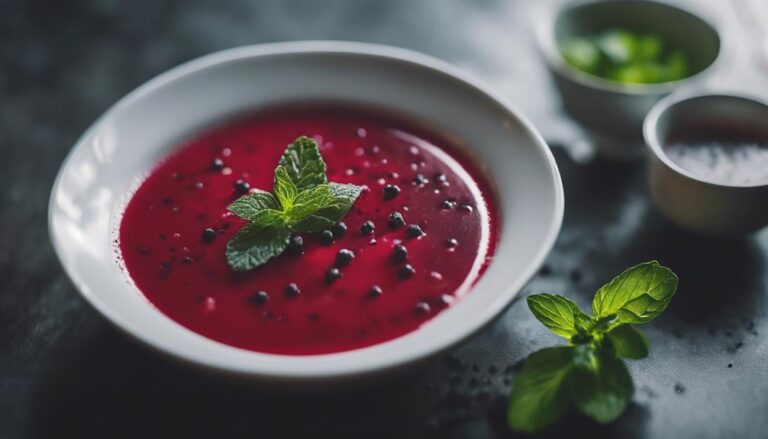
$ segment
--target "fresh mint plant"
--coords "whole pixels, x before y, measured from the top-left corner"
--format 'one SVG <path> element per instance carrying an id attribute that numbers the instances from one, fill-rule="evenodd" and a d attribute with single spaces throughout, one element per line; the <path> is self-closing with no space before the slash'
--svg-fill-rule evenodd
<path id="1" fill-rule="evenodd" d="M 561 295 L 537 294 L 527 297 L 527 303 L 534 316 L 553 332 L 569 341 L 567 346 L 546 348 L 533 353 L 525 361 L 512 386 L 507 422 L 516 431 L 535 432 L 551 424 L 564 412 L 574 406 L 584 414 L 601 423 L 611 422 L 624 412 L 634 393 L 633 382 L 623 359 L 640 359 L 648 356 L 648 343 L 642 332 L 631 325 L 647 323 L 664 311 L 677 290 L 678 278 L 670 269 L 659 265 L 655 260 L 629 268 L 597 291 L 592 302 L 592 315 L 586 314 L 572 301 Z"/>
<path id="2" fill-rule="evenodd" d="M 309 138 L 302 136 L 287 147 L 275 171 L 273 192 L 262 191 L 240 197 L 227 208 L 236 215 L 248 221 L 227 244 L 226 256 L 229 267 L 234 271 L 245 271 L 253 269 L 282 254 L 288 246 L 292 233 L 316 233 L 334 226 L 345 216 L 361 192 L 361 187 L 350 184 L 329 183 L 326 174 L 326 166 L 316 142 Z"/>

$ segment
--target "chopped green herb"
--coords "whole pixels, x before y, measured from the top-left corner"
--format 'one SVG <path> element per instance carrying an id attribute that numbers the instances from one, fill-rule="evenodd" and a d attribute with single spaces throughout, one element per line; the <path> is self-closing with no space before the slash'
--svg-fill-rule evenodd
<path id="1" fill-rule="evenodd" d="M 646 84 L 667 82 L 682 79 L 690 74 L 687 58 L 681 51 L 666 47 L 663 40 L 658 35 L 634 33 L 622 30 L 610 30 L 590 36 L 578 36 L 566 38 L 559 42 L 559 50 L 566 62 L 578 70 L 611 80 L 624 83 Z"/>
<path id="2" fill-rule="evenodd" d="M 584 38 L 571 38 L 563 42 L 560 49 L 562 54 L 566 61 L 578 69 L 584 71 L 589 72 L 598 71 L 601 56 L 600 52 L 592 42 Z"/>
<path id="3" fill-rule="evenodd" d="M 249 222 L 228 243 L 226 253 L 228 265 L 234 271 L 247 271 L 263 264 L 283 253 L 289 245 L 291 233 L 316 233 L 334 226 L 345 216 L 361 191 L 361 187 L 349 184 L 327 183 L 326 166 L 315 140 L 302 136 L 289 146 L 283 155 L 275 172 L 273 193 L 262 191 L 243 196 L 232 203 L 227 209 Z"/>
<path id="4" fill-rule="evenodd" d="M 678 278 L 671 270 L 651 261 L 630 268 L 599 289 L 593 300 L 593 317 L 582 312 L 576 304 L 565 297 L 546 293 L 529 296 L 527 302 L 533 315 L 553 332 L 569 340 L 569 346 L 542 349 L 530 355 L 515 378 L 512 388 L 507 419 L 510 427 L 517 431 L 532 432 L 538 431 L 552 423 L 571 406 L 601 423 L 611 422 L 622 414 L 631 400 L 634 390 L 631 377 L 622 358 L 641 359 L 648 355 L 648 343 L 644 334 L 629 324 L 646 323 L 660 314 L 666 307 L 675 293 L 678 285 Z"/>

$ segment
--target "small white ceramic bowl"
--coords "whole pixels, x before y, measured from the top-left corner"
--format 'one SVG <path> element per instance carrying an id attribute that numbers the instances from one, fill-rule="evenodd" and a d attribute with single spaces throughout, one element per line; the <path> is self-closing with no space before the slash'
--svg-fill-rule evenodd
<path id="1" fill-rule="evenodd" d="M 647 0 L 580 0 L 560 3 L 553 13 L 542 17 L 537 28 L 538 43 L 554 82 L 562 97 L 564 109 L 593 135 L 598 152 L 607 157 L 623 159 L 641 156 L 643 152 L 642 124 L 647 113 L 658 100 L 681 87 L 696 83 L 710 71 L 718 58 L 721 44 L 718 31 L 712 24 L 695 13 L 670 4 Z M 609 80 L 578 70 L 567 63 L 560 53 L 557 43 L 568 37 L 589 35 L 611 29 L 625 29 L 640 32 L 651 32 L 662 37 L 667 44 L 683 51 L 688 57 L 691 74 L 680 80 L 655 84 L 627 84 Z"/>
<path id="2" fill-rule="evenodd" d="M 652 108 L 645 121 L 644 134 L 651 155 L 650 178 L 651 195 L 656 205 L 670 220 L 683 227 L 704 234 L 716 236 L 731 236 L 747 234 L 768 225 L 768 180 L 742 184 L 730 184 L 697 175 L 675 163 L 667 154 L 664 147 L 670 138 L 676 134 L 716 123 L 727 123 L 757 132 L 768 130 L 768 103 L 757 98 L 725 94 L 705 94 L 698 92 L 677 93 L 664 99 Z"/>
<path id="3" fill-rule="evenodd" d="M 367 44 L 330 42 L 295 42 L 242 47 L 209 55 L 185 64 L 155 78 L 123 98 L 88 129 L 67 158 L 54 185 L 49 208 L 49 226 L 53 245 L 68 275 L 84 297 L 118 327 L 155 348 L 198 365 L 273 382 L 305 383 L 364 378 L 410 365 L 445 350 L 479 330 L 505 309 L 535 273 L 552 247 L 561 226 L 564 204 L 561 180 L 551 151 L 529 122 L 501 98 L 447 64 L 424 55 L 400 49 Z M 171 320 L 150 304 L 130 280 L 118 258 L 113 241 L 126 202 L 140 181 L 179 141 L 205 127 L 254 108 L 305 100 L 345 101 L 391 109 L 427 123 L 458 140 L 476 160 L 497 189 L 501 231 L 494 261 L 469 295 L 414 332 L 388 342 L 348 352 L 311 356 L 285 356 L 259 353 L 228 346 L 196 334 Z"/>

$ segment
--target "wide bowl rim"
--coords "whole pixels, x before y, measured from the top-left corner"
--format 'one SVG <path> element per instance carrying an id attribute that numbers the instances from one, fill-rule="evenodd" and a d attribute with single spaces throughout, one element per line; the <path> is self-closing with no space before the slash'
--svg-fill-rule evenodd
<path id="1" fill-rule="evenodd" d="M 677 80 L 651 84 L 637 84 L 614 81 L 584 72 L 568 64 L 557 49 L 554 33 L 557 20 L 561 15 L 569 10 L 593 4 L 615 2 L 617 0 L 578 0 L 573 2 L 561 3 L 547 16 L 540 19 L 536 26 L 536 36 L 537 44 L 548 66 L 556 73 L 580 85 L 593 90 L 633 96 L 659 96 L 667 94 L 687 84 L 693 83 L 706 76 L 719 64 L 722 57 L 723 38 L 719 26 L 713 21 L 694 10 L 678 5 L 674 5 L 655 0 L 619 0 L 625 2 L 633 2 L 651 4 L 664 8 L 673 9 L 695 18 L 712 30 L 717 39 L 717 52 L 714 58 L 705 68 L 694 74 Z"/>
<path id="2" fill-rule="evenodd" d="M 704 90 L 690 90 L 672 94 L 662 99 L 651 108 L 643 123 L 643 135 L 647 146 L 654 156 L 672 171 L 693 181 L 712 187 L 734 190 L 768 187 L 768 181 L 757 182 L 748 184 L 731 184 L 697 175 L 687 170 L 676 163 L 666 154 L 658 136 L 658 124 L 660 119 L 669 111 L 678 105 L 701 99 L 720 99 L 740 101 L 744 103 L 756 104 L 768 110 L 768 100 L 756 95 L 740 92 L 731 93 L 725 92 L 712 92 Z"/>
<path id="3" fill-rule="evenodd" d="M 121 98 L 92 124 L 77 141 L 65 159 L 53 184 L 48 207 L 48 229 L 54 250 L 64 270 L 81 296 L 117 327 L 147 345 L 174 358 L 205 368 L 240 376 L 286 381 L 311 381 L 365 376 L 399 368 L 435 355 L 464 340 L 490 322 L 515 300 L 524 286 L 535 274 L 553 247 L 562 225 L 564 210 L 564 193 L 558 168 L 551 151 L 528 119 L 504 98 L 465 73 L 445 62 L 424 54 L 401 48 L 367 43 L 332 41 L 293 41 L 243 46 L 219 51 L 189 61 L 156 76 Z M 549 172 L 548 179 L 554 193 L 553 210 L 546 233 L 535 254 L 515 282 L 509 285 L 491 301 L 480 316 L 440 340 L 380 361 L 374 365 L 348 364 L 317 370 L 312 367 L 318 360 L 347 354 L 347 352 L 310 356 L 296 356 L 291 359 L 307 367 L 289 371 L 269 370 L 256 364 L 247 366 L 231 364 L 219 359 L 198 357 L 158 337 L 153 337 L 142 332 L 135 323 L 120 315 L 96 295 L 85 293 L 87 287 L 79 282 L 75 267 L 65 256 L 61 240 L 54 226 L 56 196 L 60 191 L 63 177 L 75 155 L 86 146 L 89 135 L 107 117 L 142 96 L 193 73 L 220 64 L 244 58 L 297 54 L 340 54 L 383 59 L 404 65 L 426 69 L 445 78 L 456 80 L 504 111 L 506 115 L 519 123 L 523 134 L 543 158 Z M 380 344 L 348 352 L 357 352 L 375 349 Z M 267 355 L 245 350 L 256 357 Z M 212 343 L 221 343 L 208 339 Z"/>

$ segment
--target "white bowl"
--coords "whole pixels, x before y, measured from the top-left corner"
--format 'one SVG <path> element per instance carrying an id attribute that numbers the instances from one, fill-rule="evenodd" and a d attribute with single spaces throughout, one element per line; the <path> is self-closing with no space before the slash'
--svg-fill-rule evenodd
<path id="1" fill-rule="evenodd" d="M 561 180 L 551 151 L 530 123 L 501 98 L 444 62 L 406 50 L 367 44 L 332 42 L 298 42 L 250 46 L 223 51 L 194 60 L 157 77 L 120 100 L 87 130 L 65 161 L 53 187 L 49 209 L 49 226 L 53 245 L 65 269 L 80 293 L 101 313 L 125 331 L 153 347 L 194 364 L 266 380 L 304 383 L 367 377 L 415 363 L 444 350 L 467 338 L 500 314 L 536 272 L 553 245 L 561 226 L 564 204 Z M 498 190 L 501 233 L 494 260 L 470 294 L 414 332 L 388 342 L 348 352 L 311 356 L 285 356 L 259 353 L 228 346 L 188 330 L 161 313 L 136 288 L 125 271 L 114 244 L 124 205 L 141 180 L 179 141 L 202 128 L 253 108 L 300 100 L 339 100 L 374 105 L 413 116 L 456 138 L 478 162 Z"/>
<path id="2" fill-rule="evenodd" d="M 693 85 L 703 80 L 713 70 L 720 53 L 720 35 L 716 27 L 701 15 L 672 4 L 646 0 L 580 0 L 560 3 L 554 12 L 541 20 L 538 26 L 538 44 L 554 82 L 562 98 L 563 106 L 570 116 L 587 128 L 594 139 L 597 151 L 608 158 L 625 159 L 640 157 L 644 151 L 642 128 L 643 121 L 650 108 L 663 97 L 680 88 Z M 655 84 L 629 84 L 612 81 L 578 70 L 566 62 L 558 47 L 559 41 L 572 36 L 581 36 L 616 28 L 621 29 L 641 29 L 661 36 L 666 43 L 683 51 L 688 57 L 691 74 L 679 80 Z"/>
<path id="3" fill-rule="evenodd" d="M 651 158 L 649 177 L 652 198 L 659 210 L 677 225 L 705 235 L 725 237 L 743 235 L 754 232 L 768 225 L 768 180 L 739 184 L 729 183 L 697 175 L 676 164 L 667 154 L 664 147 L 676 133 L 689 131 L 716 121 L 760 132 L 765 129 L 768 118 L 768 102 L 759 98 L 729 94 L 710 94 L 695 91 L 671 95 L 654 106 L 646 118 L 644 132 Z"/>

